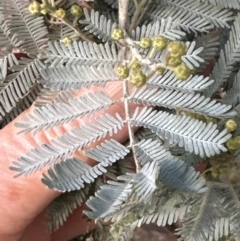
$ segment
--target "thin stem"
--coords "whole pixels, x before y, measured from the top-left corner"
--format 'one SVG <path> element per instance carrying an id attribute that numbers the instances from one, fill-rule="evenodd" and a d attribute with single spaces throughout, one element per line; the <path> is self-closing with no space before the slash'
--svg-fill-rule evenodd
<path id="1" fill-rule="evenodd" d="M 201 172 L 201 176 L 203 176 L 208 172 L 212 171 L 213 170 L 212 167 L 207 169 L 202 173 Z"/>
<path id="2" fill-rule="evenodd" d="M 61 18 L 61 21 L 72 29 L 77 33 L 79 37 L 86 41 L 91 42 L 93 42 L 92 38 L 91 38 L 85 34 L 80 30 L 78 26 L 74 26 L 72 22 L 68 19 L 67 18 L 63 18 L 62 20 Z"/>
<path id="3" fill-rule="evenodd" d="M 141 2 L 136 9 L 136 10 L 132 19 L 132 22 L 130 26 L 129 32 L 130 32 L 135 28 L 137 27 L 137 23 L 139 22 L 139 18 L 145 5 L 148 1 L 149 0 L 142 0 Z"/>
<path id="4" fill-rule="evenodd" d="M 73 26 L 75 27 L 76 25 L 77 27 L 78 21 L 80 18 L 80 16 L 76 16 L 73 21 Z"/>
<path id="5" fill-rule="evenodd" d="M 127 17 L 128 13 L 129 0 L 120 0 L 118 1 L 119 9 L 119 27 L 124 30 L 126 30 Z"/>
<path id="6" fill-rule="evenodd" d="M 55 0 L 51 0 L 51 4 L 54 9 L 56 7 L 55 2 Z"/>
<path id="7" fill-rule="evenodd" d="M 173 71 L 174 69 L 173 67 L 167 66 L 166 65 L 162 63 L 158 63 L 157 65 L 155 64 L 151 66 L 150 64 L 149 66 L 151 70 L 152 68 L 152 70 L 147 76 L 147 80 L 149 80 L 156 72 L 158 68 L 161 68 Z"/>
<path id="8" fill-rule="evenodd" d="M 154 56 L 156 53 L 156 49 L 152 48 L 150 52 L 148 53 L 147 58 L 150 60 L 152 60 Z"/>
<path id="9" fill-rule="evenodd" d="M 66 0 L 59 0 L 55 2 L 55 6 L 58 6 L 64 3 Z"/>
<path id="10" fill-rule="evenodd" d="M 75 31 L 76 34 L 78 34 L 78 36 L 84 40 L 89 42 L 93 42 L 92 38 L 91 38 L 81 31 L 78 26 L 75 26 L 74 23 L 71 22 L 68 18 L 64 17 L 62 20 L 61 18 L 61 22 L 65 24 Z M 56 17 L 55 14 L 56 8 L 52 6 L 45 0 L 43 0 L 43 2 L 46 7 L 49 11 L 50 16 L 55 17 Z M 55 2 L 54 4 L 56 4 Z"/>
<path id="11" fill-rule="evenodd" d="M 168 66 L 166 64 L 162 63 L 158 63 L 158 64 L 153 65 L 155 69 L 160 68 L 164 68 L 168 70 L 174 71 L 174 67 Z"/>
<path id="12" fill-rule="evenodd" d="M 132 129 L 130 121 L 131 117 L 130 112 L 130 107 L 129 98 L 128 100 L 129 94 L 128 81 L 126 78 L 123 82 L 123 86 L 124 100 L 124 104 L 126 116 L 126 120 L 127 122 L 129 135 L 130 147 L 132 147 L 133 147 L 135 143 L 134 132 L 133 127 Z M 136 168 L 136 172 L 138 172 L 140 171 L 140 167 L 138 162 L 137 159 L 136 154 L 133 148 L 132 148 L 133 156 L 135 162 Z"/>
<path id="13" fill-rule="evenodd" d="M 138 3 L 137 0 L 133 0 L 134 3 L 136 8 L 138 7 Z"/>
<path id="14" fill-rule="evenodd" d="M 146 11 L 147 11 L 149 6 L 152 2 L 154 0 L 148 0 L 148 1 L 144 8 L 142 9 L 141 14 L 136 23 L 134 28 L 136 28 L 140 23 L 142 19 L 146 13 Z"/>
<path id="15" fill-rule="evenodd" d="M 69 37 L 73 39 L 75 38 L 78 38 L 79 37 L 78 34 L 74 34 Z"/>
<path id="16" fill-rule="evenodd" d="M 43 4 L 46 6 L 50 5 L 49 4 L 47 0 L 42 0 Z"/>

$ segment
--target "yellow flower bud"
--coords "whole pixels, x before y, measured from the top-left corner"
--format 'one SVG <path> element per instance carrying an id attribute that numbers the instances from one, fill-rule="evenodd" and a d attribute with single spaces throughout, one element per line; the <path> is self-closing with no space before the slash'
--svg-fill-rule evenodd
<path id="1" fill-rule="evenodd" d="M 219 176 L 220 173 L 218 171 L 214 170 L 215 171 L 211 171 L 213 172 L 211 173 L 214 178 L 220 177 Z"/>
<path id="2" fill-rule="evenodd" d="M 123 65 L 121 66 L 119 66 L 116 70 L 116 74 L 117 74 L 119 78 L 124 79 L 128 77 L 129 75 L 129 71 L 128 67 L 127 67 Z"/>
<path id="3" fill-rule="evenodd" d="M 130 80 L 132 84 L 138 87 L 140 87 L 145 84 L 147 79 L 145 74 L 141 71 L 133 71 L 130 76 Z"/>
<path id="4" fill-rule="evenodd" d="M 228 171 L 227 167 L 221 167 L 219 170 L 220 173 L 226 173 Z"/>
<path id="5" fill-rule="evenodd" d="M 74 16 L 81 16 L 83 12 L 82 8 L 80 6 L 75 4 L 76 5 L 72 5 L 70 9 L 71 14 Z"/>
<path id="6" fill-rule="evenodd" d="M 171 56 L 180 57 L 186 53 L 186 44 L 180 41 L 173 41 L 169 43 L 167 47 L 168 50 Z"/>
<path id="7" fill-rule="evenodd" d="M 233 119 L 229 119 L 225 124 L 225 128 L 230 132 L 231 132 L 237 129 L 237 124 Z"/>
<path id="8" fill-rule="evenodd" d="M 36 1 L 35 1 L 31 3 L 28 8 L 30 13 L 33 14 L 39 14 L 41 10 L 41 6 L 40 3 L 39 3 Z"/>
<path id="9" fill-rule="evenodd" d="M 139 44 L 142 48 L 147 49 L 151 47 L 152 46 L 152 42 L 150 38 L 145 37 L 141 39 Z"/>
<path id="10" fill-rule="evenodd" d="M 179 65 L 174 69 L 174 73 L 176 77 L 180 80 L 184 80 L 188 79 L 191 74 L 191 71 L 189 67 L 184 63 L 183 63 Z"/>
<path id="11" fill-rule="evenodd" d="M 168 67 L 169 66 L 175 67 L 181 64 L 182 62 L 182 61 L 181 57 L 176 57 L 170 56 L 167 60 Z"/>
<path id="12" fill-rule="evenodd" d="M 236 143 L 236 146 L 237 144 L 239 149 L 240 147 L 240 136 L 235 137 L 234 139 Z"/>
<path id="13" fill-rule="evenodd" d="M 114 29 L 111 36 L 112 36 L 112 38 L 116 40 L 123 39 L 124 37 L 124 31 L 121 29 Z"/>
<path id="14" fill-rule="evenodd" d="M 55 11 L 55 17 L 59 19 L 61 19 L 65 17 L 66 16 L 66 12 L 63 8 L 59 8 L 59 9 Z"/>
<path id="15" fill-rule="evenodd" d="M 135 60 L 131 65 L 131 67 L 130 65 L 131 70 L 135 71 L 141 69 L 141 63 L 137 60 Z"/>
<path id="16" fill-rule="evenodd" d="M 73 42 L 73 40 L 69 37 L 64 37 L 64 38 L 60 40 L 63 44 L 67 46 L 69 44 Z"/>
<path id="17" fill-rule="evenodd" d="M 230 150 L 235 150 L 239 148 L 239 146 L 237 142 L 236 142 L 234 138 L 230 138 L 232 139 L 229 139 L 226 143 L 227 148 Z"/>
<path id="18" fill-rule="evenodd" d="M 161 75 L 163 75 L 166 69 L 165 69 L 161 67 L 160 67 L 155 70 Z"/>
<path id="19" fill-rule="evenodd" d="M 162 36 L 157 36 L 155 37 L 154 38 L 152 44 L 153 48 L 157 50 L 161 50 L 160 51 L 166 48 L 168 43 L 168 39 Z"/>

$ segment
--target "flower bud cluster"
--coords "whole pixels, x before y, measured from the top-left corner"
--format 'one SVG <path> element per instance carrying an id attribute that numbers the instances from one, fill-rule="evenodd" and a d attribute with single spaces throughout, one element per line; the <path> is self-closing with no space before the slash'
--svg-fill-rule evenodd
<path id="1" fill-rule="evenodd" d="M 122 65 L 118 67 L 117 66 L 116 73 L 120 79 L 125 79 L 129 77 L 131 83 L 136 86 L 139 87 L 140 87 L 145 84 L 147 80 L 147 76 L 143 73 L 141 64 L 138 60 L 134 60 L 130 65 L 129 67 Z"/>
<path id="2" fill-rule="evenodd" d="M 184 80 L 188 79 L 192 72 L 190 68 L 184 63 L 183 62 L 181 57 L 186 54 L 186 50 L 187 48 L 185 43 L 180 41 L 171 41 L 166 38 L 162 36 L 157 36 L 153 38 L 153 39 L 145 37 L 140 40 L 139 45 L 141 47 L 145 49 L 153 48 L 154 49 L 158 51 L 168 50 L 166 52 L 165 58 L 167 66 L 173 69 L 175 76 L 180 80 Z"/>
<path id="3" fill-rule="evenodd" d="M 66 15 L 66 10 L 62 8 L 60 8 L 56 9 L 44 4 L 41 4 L 36 1 L 35 1 L 31 3 L 28 8 L 30 13 L 34 15 L 41 14 L 46 15 L 44 14 L 50 13 L 55 17 L 58 19 L 63 19 Z M 76 4 L 75 4 L 71 6 L 70 11 L 73 16 L 78 17 L 82 15 L 83 11 L 82 7 Z"/>

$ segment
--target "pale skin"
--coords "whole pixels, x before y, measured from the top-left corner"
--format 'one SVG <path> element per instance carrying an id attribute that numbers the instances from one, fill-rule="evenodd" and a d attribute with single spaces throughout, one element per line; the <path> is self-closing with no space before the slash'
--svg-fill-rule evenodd
<path id="1" fill-rule="evenodd" d="M 66 241 L 85 232 L 88 224 L 90 229 L 95 226 L 94 222 L 89 224 L 86 219 L 82 219 L 82 208 L 80 207 L 71 215 L 63 227 L 52 234 L 46 232 L 46 227 L 45 223 L 46 217 L 46 209 L 50 202 L 61 193 L 54 190 L 49 190 L 41 181 L 42 173 L 45 169 L 32 174 L 26 177 L 22 176 L 17 178 L 13 177 L 16 173 L 8 169 L 11 163 L 19 157 L 42 143 L 48 143 L 53 138 L 62 134 L 79 125 L 84 121 L 88 121 L 88 119 L 76 120 L 66 125 L 58 127 L 53 130 L 41 131 L 34 136 L 30 133 L 17 134 L 20 130 L 14 126 L 14 123 L 19 122 L 25 114 L 31 112 L 34 107 L 31 107 L 10 123 L 0 131 L 0 141 L 1 145 L 0 150 L 1 154 L 0 165 L 1 174 L 0 177 L 0 205 L 1 209 L 0 220 L 0 240 L 9 241 Z M 118 98 L 123 95 L 121 89 L 122 82 L 116 83 L 106 85 L 106 91 L 112 98 Z M 117 111 L 124 118 L 124 109 L 123 104 L 116 104 L 109 108 L 107 112 L 114 115 Z M 126 126 L 121 132 L 111 137 L 121 142 L 125 140 L 128 135 Z M 93 165 L 95 163 L 86 157 L 83 152 L 79 151 L 73 155 Z M 81 90 L 78 95 L 84 94 L 87 90 Z M 92 147 L 100 143 L 93 143 Z M 98 88 L 92 88 L 92 89 L 96 90 Z M 136 106 L 132 106 L 132 110 Z"/>

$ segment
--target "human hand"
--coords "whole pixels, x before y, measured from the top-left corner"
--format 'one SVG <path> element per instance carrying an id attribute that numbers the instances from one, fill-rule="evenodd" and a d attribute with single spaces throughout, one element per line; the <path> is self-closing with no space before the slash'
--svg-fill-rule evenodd
<path id="1" fill-rule="evenodd" d="M 0 223 L 0 241 L 66 241 L 85 232 L 87 228 L 94 228 L 94 222 L 89 224 L 86 219 L 82 218 L 82 207 L 80 207 L 72 214 L 64 225 L 57 231 L 51 234 L 46 231 L 46 208 L 54 198 L 61 194 L 56 191 L 47 189 L 45 185 L 41 182 L 42 172 L 37 172 L 32 174 L 27 177 L 22 176 L 17 178 L 12 177 L 16 174 L 8 168 L 13 162 L 33 148 L 44 143 L 49 143 L 51 139 L 65 133 L 88 119 L 75 120 L 68 124 L 49 130 L 41 131 L 34 136 L 30 133 L 26 134 L 17 134 L 21 130 L 14 126 L 16 122 L 21 122 L 21 118 L 32 111 L 34 107 L 31 107 L 0 131 L 1 154 L 0 167 L 1 172 L 0 179 L 0 204 L 1 208 Z M 122 96 L 121 87 L 123 83 L 114 83 L 106 86 L 106 92 L 112 97 L 116 99 Z M 108 110 L 108 113 L 113 114 L 117 112 L 124 117 L 124 108 L 122 103 L 111 106 Z M 125 140 L 128 135 L 126 126 L 122 131 L 112 137 L 120 142 Z M 94 162 L 86 157 L 83 152 L 78 151 L 73 155 L 79 157 L 93 166 Z M 83 90 L 78 93 L 79 97 L 89 91 L 97 90 L 96 87 L 89 90 Z"/>

